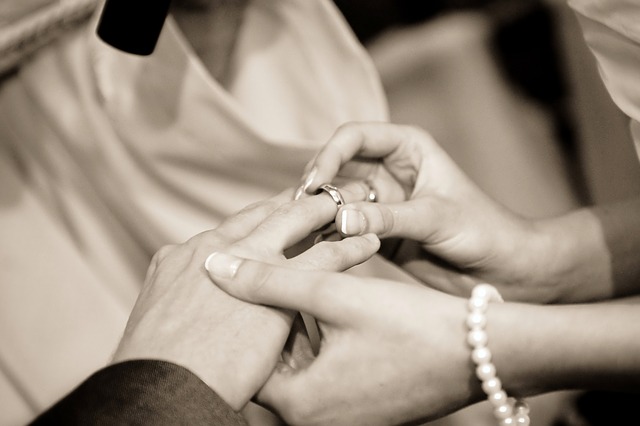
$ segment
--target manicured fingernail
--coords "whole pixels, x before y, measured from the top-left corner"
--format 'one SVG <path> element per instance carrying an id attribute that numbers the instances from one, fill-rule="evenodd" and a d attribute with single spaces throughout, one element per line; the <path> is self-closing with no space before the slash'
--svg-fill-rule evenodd
<path id="1" fill-rule="evenodd" d="M 304 188 L 305 187 L 301 186 L 296 190 L 293 200 L 296 201 L 298 201 L 302 196 L 304 193 Z"/>
<path id="2" fill-rule="evenodd" d="M 345 209 L 341 212 L 341 231 L 343 235 L 356 235 L 361 234 L 365 230 L 366 226 L 366 220 L 363 214 L 357 210 Z"/>
<path id="3" fill-rule="evenodd" d="M 303 184 L 302 187 L 303 192 L 306 192 L 307 190 L 313 182 L 314 179 L 317 173 L 317 168 L 313 167 L 309 172 L 305 179 Z"/>
<path id="4" fill-rule="evenodd" d="M 219 278 L 228 279 L 233 278 L 237 272 L 243 259 L 227 254 L 218 252 L 214 252 L 208 256 L 205 262 L 205 269 L 209 272 L 210 276 Z"/>

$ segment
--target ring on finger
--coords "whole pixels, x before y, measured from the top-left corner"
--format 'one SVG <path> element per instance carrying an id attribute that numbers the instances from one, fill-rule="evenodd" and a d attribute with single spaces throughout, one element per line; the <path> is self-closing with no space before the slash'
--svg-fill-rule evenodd
<path id="1" fill-rule="evenodd" d="M 335 202 L 338 209 L 345 204 L 345 200 L 338 188 L 333 185 L 329 184 L 321 184 L 315 194 L 319 194 L 322 192 L 326 192 L 331 198 Z"/>

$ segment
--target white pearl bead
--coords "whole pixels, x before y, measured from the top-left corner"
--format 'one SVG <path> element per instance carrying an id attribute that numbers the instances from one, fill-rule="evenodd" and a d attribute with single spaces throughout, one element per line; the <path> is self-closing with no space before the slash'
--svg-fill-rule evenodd
<path id="1" fill-rule="evenodd" d="M 476 298 L 471 298 L 469 301 L 468 305 L 471 312 L 473 312 L 477 311 L 482 313 L 486 312 L 486 311 L 488 307 L 488 300 L 484 299 Z"/>
<path id="2" fill-rule="evenodd" d="M 517 400 L 517 401 L 514 406 L 515 410 L 516 410 L 516 414 L 521 416 L 528 415 L 530 411 L 530 409 L 527 403 L 521 400 Z"/>
<path id="3" fill-rule="evenodd" d="M 474 329 L 469 332 L 467 339 L 469 345 L 475 348 L 486 345 L 488 341 L 488 335 L 484 330 L 480 329 Z"/>
<path id="4" fill-rule="evenodd" d="M 490 363 L 486 363 L 479 365 L 476 369 L 476 374 L 478 378 L 482 381 L 487 381 L 487 380 L 495 378 L 496 374 L 496 370 L 494 365 Z"/>
<path id="5" fill-rule="evenodd" d="M 495 377 L 482 382 L 482 388 L 484 392 L 488 395 L 489 395 L 497 391 L 501 390 L 502 386 L 501 381 L 496 377 Z"/>
<path id="6" fill-rule="evenodd" d="M 506 392 L 502 391 L 504 390 L 500 390 L 498 391 L 493 393 L 489 395 L 488 399 L 492 404 L 496 408 L 502 405 L 508 404 L 507 403 L 507 397 Z"/>
<path id="7" fill-rule="evenodd" d="M 481 380 L 483 391 L 488 395 L 488 399 L 495 408 L 494 414 L 500 425 L 507 426 L 529 426 L 530 420 L 528 415 L 529 409 L 525 403 L 508 396 L 502 388 L 501 381 L 497 378 L 495 365 L 491 362 L 492 356 L 491 352 L 487 346 L 488 336 L 484 329 L 487 323 L 486 313 L 489 302 L 504 302 L 499 292 L 492 286 L 488 284 L 479 284 L 472 290 L 472 294 L 468 302 L 469 313 L 466 318 L 466 324 L 469 329 L 467 336 L 467 342 L 472 348 L 472 359 L 476 366 L 476 376 Z"/>
<path id="8" fill-rule="evenodd" d="M 470 329 L 479 328 L 484 328 L 487 323 L 487 318 L 482 312 L 474 311 L 468 315 L 467 320 L 467 325 Z"/>
<path id="9" fill-rule="evenodd" d="M 472 297 L 475 298 L 489 299 L 494 292 L 493 287 L 487 284 L 478 284 L 473 288 L 472 293 Z"/>
<path id="10" fill-rule="evenodd" d="M 491 361 L 491 357 L 492 357 L 490 350 L 486 347 L 476 347 L 472 352 L 472 360 L 477 364 L 487 363 Z"/>
<path id="11" fill-rule="evenodd" d="M 511 417 L 513 413 L 512 407 L 506 403 L 495 408 L 494 413 L 495 417 L 498 419 L 505 419 Z"/>

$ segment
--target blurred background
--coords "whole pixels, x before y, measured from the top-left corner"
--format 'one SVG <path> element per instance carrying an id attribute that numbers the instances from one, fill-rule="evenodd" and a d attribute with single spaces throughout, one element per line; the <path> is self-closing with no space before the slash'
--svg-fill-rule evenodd
<path id="1" fill-rule="evenodd" d="M 531 150 L 531 161 L 545 160 L 535 155 L 560 155 L 567 171 L 573 201 L 581 204 L 617 200 L 640 192 L 640 170 L 629 134 L 627 120 L 612 103 L 599 77 L 594 60 L 584 42 L 576 20 L 564 1 L 524 0 L 442 0 L 418 2 L 407 0 L 335 0 L 360 39 L 369 50 L 381 74 L 389 100 L 392 121 L 419 125 L 429 130 L 469 172 L 481 181 L 489 179 L 492 184 L 509 192 L 508 182 L 495 182 L 507 171 L 527 173 L 508 159 L 510 149 Z M 505 156 L 504 170 L 492 171 L 481 167 L 485 156 Z M 536 211 L 537 206 L 525 205 L 525 211 Z M 495 173 L 495 180 L 486 175 Z"/>
<path id="2" fill-rule="evenodd" d="M 564 1 L 540 0 L 335 0 L 336 5 L 369 53 L 380 75 L 388 99 L 391 121 L 416 125 L 428 130 L 473 179 L 492 196 L 514 210 L 526 216 L 542 217 L 560 214 L 578 206 L 620 200 L 640 192 L 640 166 L 629 135 L 627 119 L 613 104 L 602 84 L 594 60 L 584 42 L 576 20 Z M 0 0 L 0 84 L 13 76 L 21 65 L 64 32 L 86 22 L 99 4 L 93 0 Z M 559 393 L 532 399 L 532 424 L 537 426 L 584 425 L 575 410 L 575 393 Z M 33 405 L 11 377 L 11 373 L 0 356 L 0 424 L 17 424 L 30 416 Z M 494 423 L 491 411 L 481 404 L 434 423 L 440 425 L 489 425 Z M 593 408 L 608 397 L 602 395 L 589 403 Z"/>

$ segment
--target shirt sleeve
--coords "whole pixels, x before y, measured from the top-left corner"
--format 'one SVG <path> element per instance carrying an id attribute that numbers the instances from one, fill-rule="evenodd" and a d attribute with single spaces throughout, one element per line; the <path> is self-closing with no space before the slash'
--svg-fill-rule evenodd
<path id="1" fill-rule="evenodd" d="M 179 425 L 217 425 L 224 426 L 247 425 L 243 417 L 226 404 L 216 393 L 194 374 L 182 367 L 165 361 L 135 360 L 112 365 L 95 373 L 64 398 L 38 417 L 32 424 L 36 426 L 49 425 Z"/>
<path id="2" fill-rule="evenodd" d="M 614 102 L 631 120 L 631 133 L 637 150 L 640 154 L 640 2 L 636 0 L 569 0 L 569 4 L 576 14 L 583 32 L 585 40 L 596 58 L 601 77 Z"/>

